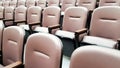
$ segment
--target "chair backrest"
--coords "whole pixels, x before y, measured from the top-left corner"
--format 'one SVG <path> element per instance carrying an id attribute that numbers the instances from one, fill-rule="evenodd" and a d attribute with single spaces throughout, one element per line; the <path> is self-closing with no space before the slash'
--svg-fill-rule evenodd
<path id="1" fill-rule="evenodd" d="M 25 6 L 26 1 L 24 0 L 18 0 L 17 7 L 20 6 Z"/>
<path id="2" fill-rule="evenodd" d="M 88 10 L 87 8 L 83 7 L 70 7 L 65 10 L 65 15 L 64 15 L 62 29 L 64 30 L 74 32 L 77 30 L 85 28 L 87 18 Z"/>
<path id="3" fill-rule="evenodd" d="M 87 9 L 93 11 L 95 9 L 96 5 L 96 0 L 79 0 L 78 2 L 78 6 L 86 7 Z"/>
<path id="4" fill-rule="evenodd" d="M 35 6 L 31 6 L 33 7 L 29 7 L 27 11 L 27 23 L 29 24 L 38 23 L 42 22 L 40 21 L 41 19 L 41 14 L 42 10 L 41 7 Z"/>
<path id="5" fill-rule="evenodd" d="M 27 9 L 25 6 L 19 6 L 15 8 L 15 9 L 14 22 L 21 21 L 26 21 L 26 17 Z"/>
<path id="6" fill-rule="evenodd" d="M 37 34 L 33 34 L 30 36 L 28 38 L 25 49 L 26 50 L 25 53 L 25 68 L 60 68 L 60 63 L 62 48 L 62 44 L 59 38 L 57 38 L 57 37 L 50 34 L 40 33 L 35 33 Z M 46 42 L 47 40 L 47 44 Z"/>
<path id="7" fill-rule="evenodd" d="M 4 7 L 2 6 L 0 6 L 0 19 L 3 19 L 4 17 Z"/>
<path id="8" fill-rule="evenodd" d="M 99 6 L 119 6 L 120 4 L 120 0 L 100 0 L 99 2 Z"/>
<path id="9" fill-rule="evenodd" d="M 35 0 L 27 0 L 26 3 L 26 7 L 36 6 L 35 5 Z"/>
<path id="10" fill-rule="evenodd" d="M 42 26 L 46 27 L 59 24 L 60 14 L 60 8 L 55 6 L 48 6 L 50 7 L 46 7 L 43 12 Z"/>
<path id="11" fill-rule="evenodd" d="M 105 7 L 100 7 L 94 10 L 93 14 L 92 15 L 91 23 L 90 28 L 90 35 L 93 36 L 102 37 L 110 39 L 117 40 L 119 37 L 120 39 L 120 30 L 119 32 L 120 26 L 120 14 L 119 10 L 120 12 L 120 7 L 118 6 L 103 6 Z M 111 10 L 112 12 L 113 13 L 110 12 Z"/>
<path id="12" fill-rule="evenodd" d="M 3 7 L 8 7 L 9 5 L 9 1 L 3 1 Z"/>
<path id="13" fill-rule="evenodd" d="M 0 2 L 0 6 L 3 6 L 3 2 L 1 0 Z"/>
<path id="14" fill-rule="evenodd" d="M 36 0 L 36 5 L 42 8 L 43 10 L 46 6 L 46 0 L 38 0 L 37 2 Z"/>
<path id="15" fill-rule="evenodd" d="M 70 64 L 70 68 L 119 68 L 120 66 L 119 62 L 120 64 L 120 51 L 108 48 L 101 47 L 95 46 L 82 46 L 84 47 L 80 47 L 74 51 L 71 57 Z"/>
<path id="16" fill-rule="evenodd" d="M 48 6 L 59 6 L 59 0 L 48 0 Z"/>
<path id="17" fill-rule="evenodd" d="M 17 3 L 17 1 L 11 1 L 10 4 L 10 6 L 15 7 L 16 7 Z"/>
<path id="18" fill-rule="evenodd" d="M 22 57 L 23 43 L 25 32 L 23 29 L 17 26 L 9 26 L 11 27 L 6 27 L 3 32 L 3 43 L 2 47 L 3 55 L 3 64 L 6 65 L 13 63 L 17 61 L 22 61 Z"/>
<path id="19" fill-rule="evenodd" d="M 0 20 L 0 51 L 2 51 L 2 42 L 3 38 L 1 37 L 3 37 L 3 33 L 4 25 L 2 20 Z"/>
<path id="20" fill-rule="evenodd" d="M 66 11 L 64 10 L 69 7 L 75 6 L 76 0 L 62 0 L 62 4 L 61 9 L 62 11 Z"/>
<path id="21" fill-rule="evenodd" d="M 13 19 L 14 13 L 14 7 L 6 7 L 5 10 L 4 15 L 4 19 Z M 6 21 L 5 25 L 12 25 L 13 23 L 13 21 Z"/>

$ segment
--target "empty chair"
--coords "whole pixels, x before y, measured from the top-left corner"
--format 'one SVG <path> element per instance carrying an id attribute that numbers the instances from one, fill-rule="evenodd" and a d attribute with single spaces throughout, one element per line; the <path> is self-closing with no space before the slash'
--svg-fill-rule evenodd
<path id="1" fill-rule="evenodd" d="M 75 6 L 76 0 L 62 0 L 62 4 L 61 9 L 62 12 L 61 15 L 64 15 L 64 10 L 65 12 L 66 8 Z"/>
<path id="2" fill-rule="evenodd" d="M 73 44 L 74 42 L 76 43 L 72 45 L 72 42 L 71 45 L 74 46 L 75 49 L 78 45 L 79 44 L 75 44 L 80 40 L 79 37 L 79 33 L 83 33 L 81 32 L 80 31 L 80 30 L 85 28 L 87 18 L 88 10 L 87 8 L 83 7 L 70 7 L 65 10 L 65 14 L 63 20 L 62 30 L 57 30 L 55 33 L 55 35 L 59 36 L 61 39 L 67 39 L 72 40 Z"/>
<path id="3" fill-rule="evenodd" d="M 87 8 L 89 11 L 93 11 L 95 9 L 96 5 L 96 0 L 79 0 L 78 2 L 78 6 L 82 6 Z"/>
<path id="4" fill-rule="evenodd" d="M 0 19 L 0 61 L 3 59 L 1 59 L 2 57 L 2 42 L 3 38 L 2 40 L 3 34 L 4 25 L 2 21 Z M 2 62 L 0 62 L 0 63 L 1 63 Z"/>
<path id="5" fill-rule="evenodd" d="M 24 0 L 18 0 L 17 7 L 20 6 L 25 6 L 26 1 Z"/>
<path id="6" fill-rule="evenodd" d="M 38 0 L 37 2 L 36 0 L 36 5 L 42 8 L 43 10 L 45 8 L 47 4 L 46 5 L 46 0 Z"/>
<path id="7" fill-rule="evenodd" d="M 14 13 L 15 14 L 14 17 L 14 25 L 19 25 L 17 26 L 24 24 L 26 24 L 26 18 L 27 8 L 24 6 L 18 6 L 20 7 L 16 7 Z"/>
<path id="8" fill-rule="evenodd" d="M 35 0 L 27 0 L 26 3 L 26 7 L 36 6 L 35 5 Z"/>
<path id="9" fill-rule="evenodd" d="M 4 28 L 3 35 L 3 41 L 2 50 L 3 60 L 3 64 L 4 66 L 8 65 L 17 61 L 21 61 L 22 63 L 22 59 L 23 55 L 22 57 L 23 47 L 23 42 L 25 33 L 24 30 L 19 27 L 15 26 L 12 26 Z"/>
<path id="10" fill-rule="evenodd" d="M 28 8 L 28 10 L 27 10 L 27 24 L 26 25 L 20 25 L 20 27 L 24 28 L 25 30 L 30 30 L 33 29 L 33 27 L 32 28 L 29 28 L 29 25 L 34 24 L 34 23 L 39 23 L 38 25 L 40 26 L 40 23 L 41 23 L 41 12 L 42 12 L 42 10 L 41 7 L 38 7 L 38 6 L 33 6 Z M 35 27 L 34 28 L 35 28 Z"/>
<path id="11" fill-rule="evenodd" d="M 14 11 L 14 7 L 6 7 L 4 10 L 4 19 L 3 20 L 5 27 L 12 25 L 13 25 L 13 21 Z"/>
<path id="12" fill-rule="evenodd" d="M 119 24 L 120 20 L 120 15 L 118 14 L 120 14 L 119 10 L 120 12 L 120 7 L 118 6 L 103 6 L 105 7 L 100 7 L 94 10 L 93 14 L 92 15 L 91 23 L 89 33 L 86 37 L 85 35 L 82 41 L 83 42 L 91 44 L 94 44 L 100 46 L 111 48 L 117 48 L 117 43 L 118 45 L 117 41 L 120 42 L 118 41 L 120 37 L 120 31 L 117 29 L 120 29 L 120 22 Z M 112 12 L 112 13 L 110 12 L 111 10 Z"/>
<path id="13" fill-rule="evenodd" d="M 47 33 L 53 33 L 54 31 L 55 30 L 51 31 L 49 30 L 54 26 L 59 25 L 60 12 L 60 8 L 55 6 L 48 6 L 50 7 L 46 7 L 43 12 L 43 16 L 41 25 L 43 26 L 37 27 L 32 31 L 42 32 Z"/>
<path id="14" fill-rule="evenodd" d="M 3 2 L 1 1 L 0 1 L 0 5 L 1 7 Z"/>
<path id="15" fill-rule="evenodd" d="M 0 19 L 1 21 L 4 17 L 4 7 L 2 6 L 0 6 Z"/>
<path id="16" fill-rule="evenodd" d="M 3 7 L 8 7 L 9 5 L 9 1 L 3 1 Z"/>
<path id="17" fill-rule="evenodd" d="M 99 2 L 99 6 L 119 6 L 120 2 L 119 0 L 100 0 Z"/>
<path id="18" fill-rule="evenodd" d="M 48 0 L 48 6 L 59 6 L 59 0 Z"/>
<path id="19" fill-rule="evenodd" d="M 25 57 L 25 63 L 24 68 L 61 68 L 60 65 L 61 62 L 62 44 L 60 40 L 60 39 L 53 35 L 49 34 L 40 33 L 37 33 L 33 34 L 30 36 L 29 37 L 26 44 L 25 51 L 25 55 L 24 53 Z M 46 42 L 47 40 L 47 44 Z"/>
<path id="20" fill-rule="evenodd" d="M 15 8 L 17 4 L 17 1 L 10 1 L 10 6 Z"/>
<path id="21" fill-rule="evenodd" d="M 70 64 L 70 68 L 119 68 L 120 66 L 119 62 L 120 64 L 120 51 L 112 49 L 106 48 L 95 46 L 84 46 L 82 47 L 81 47 L 75 50 L 72 55 L 71 57 Z"/>

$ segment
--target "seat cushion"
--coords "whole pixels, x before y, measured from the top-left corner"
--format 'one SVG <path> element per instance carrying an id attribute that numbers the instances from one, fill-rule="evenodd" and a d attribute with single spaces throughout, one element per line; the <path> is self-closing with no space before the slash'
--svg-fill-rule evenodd
<path id="1" fill-rule="evenodd" d="M 20 27 L 26 30 L 29 30 L 29 25 L 19 25 Z"/>
<path id="2" fill-rule="evenodd" d="M 4 68 L 4 66 L 0 64 L 0 68 Z"/>
<path id="3" fill-rule="evenodd" d="M 113 40 L 104 38 L 97 37 L 91 36 L 86 36 L 83 38 L 83 42 L 84 42 L 88 43 L 102 46 L 111 48 L 115 48 L 115 45 L 117 45 L 117 42 Z"/>
<path id="4" fill-rule="evenodd" d="M 49 32 L 47 27 L 36 27 L 34 30 L 34 31 L 46 33 L 50 33 Z"/>
<path id="5" fill-rule="evenodd" d="M 60 37 L 72 39 L 74 39 L 75 35 L 74 36 L 74 32 L 70 32 L 61 30 L 57 30 L 55 34 L 56 35 Z"/>

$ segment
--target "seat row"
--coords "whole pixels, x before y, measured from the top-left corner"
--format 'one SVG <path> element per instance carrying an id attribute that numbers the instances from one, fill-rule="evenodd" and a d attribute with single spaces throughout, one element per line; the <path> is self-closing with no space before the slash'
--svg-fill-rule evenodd
<path id="1" fill-rule="evenodd" d="M 0 2 L 1 7 L 3 5 L 5 7 L 11 6 L 15 7 L 18 6 L 23 5 L 27 7 L 36 6 L 34 5 L 42 7 L 42 9 L 46 7 L 47 6 L 61 6 L 61 10 L 64 12 L 66 8 L 74 6 L 82 6 L 87 8 L 91 11 L 93 11 L 96 7 L 96 5 L 101 6 L 109 6 L 110 5 L 115 6 L 119 6 L 120 1 L 118 0 L 109 0 L 111 1 L 105 0 L 100 0 L 97 4 L 97 0 L 76 0 L 78 1 L 74 0 L 61 0 L 63 1 L 59 0 L 47 0 L 49 1 L 45 0 L 25 0 L 27 1 L 23 0 L 17 0 L 19 1 L 14 0 L 12 1 L 6 1 Z"/>
<path id="2" fill-rule="evenodd" d="M 25 45 L 23 43 L 25 32 L 23 29 L 17 26 L 9 26 L 11 27 L 6 27 L 3 31 L 3 44 L 2 49 L 3 65 L 0 65 L 0 68 L 61 68 L 62 58 L 62 48 L 63 46 L 61 40 L 57 37 L 53 35 L 49 34 L 41 33 L 36 33 L 29 36 Z M 120 67 L 119 62 L 120 64 L 120 51 L 112 49 L 102 47 L 94 46 L 84 46 L 76 49 L 72 54 L 70 61 L 70 66 L 69 68 L 104 68 L 118 68 Z M 47 40 L 47 44 L 46 42 Z M 111 61 L 112 59 L 112 63 Z M 0 62 L 2 62 L 1 60 Z"/>
<path id="3" fill-rule="evenodd" d="M 64 16 L 62 25 L 61 27 L 59 23 L 60 15 L 60 9 L 59 7 L 51 6 L 46 8 L 43 12 L 43 13 L 42 18 L 41 16 L 41 8 L 39 7 L 32 7 L 28 8 L 28 11 L 25 6 L 21 6 L 15 9 L 14 17 L 13 15 L 11 16 L 9 16 L 10 14 L 7 15 L 8 19 L 3 20 L 5 25 L 10 24 L 10 22 L 14 24 L 12 25 L 18 25 L 24 29 L 29 31 L 29 29 L 31 33 L 38 32 L 51 33 L 56 35 L 62 38 L 72 39 L 74 43 L 75 43 L 74 48 L 78 47 L 82 39 L 83 37 L 83 40 L 83 42 L 87 42 L 93 44 L 101 45 L 107 47 L 114 48 L 118 48 L 118 45 L 117 40 L 119 40 L 120 34 L 120 32 L 116 30 L 120 28 L 119 21 L 119 13 L 120 7 L 116 6 L 109 6 L 96 8 L 93 12 L 90 27 L 90 29 L 85 29 L 86 27 L 87 21 L 88 9 L 87 9 L 83 7 L 72 7 L 68 8 L 65 12 L 65 16 Z M 84 33 L 89 35 L 91 36 L 85 36 L 84 35 Z M 115 13 L 113 14 L 112 14 L 108 11 L 111 11 L 112 8 L 112 13 Z M 12 16 L 15 18 L 13 19 L 14 18 L 11 19 Z M 42 21 L 41 22 L 41 17 L 42 19 Z M 82 36 L 79 35 L 83 34 Z M 27 17 L 27 21 L 26 18 L 26 16 Z M 109 47 L 108 45 L 109 43 Z M 27 16 L 26 15 L 27 13 Z M 97 42 L 98 41 L 100 42 Z"/>

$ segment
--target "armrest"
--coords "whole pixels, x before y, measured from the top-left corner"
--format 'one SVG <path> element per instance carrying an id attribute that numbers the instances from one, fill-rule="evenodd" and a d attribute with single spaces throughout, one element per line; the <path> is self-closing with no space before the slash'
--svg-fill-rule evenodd
<path id="1" fill-rule="evenodd" d="M 5 18 L 0 18 L 0 20 L 3 20 Z"/>
<path id="2" fill-rule="evenodd" d="M 18 22 L 19 23 L 25 22 L 26 24 L 26 21 L 14 21 L 14 23 L 16 26 Z"/>
<path id="3" fill-rule="evenodd" d="M 58 25 L 49 26 L 48 28 L 49 32 L 50 33 L 51 33 L 53 29 L 60 28 L 60 27 L 59 23 Z"/>
<path id="4" fill-rule="evenodd" d="M 37 23 L 29 24 L 30 32 L 33 33 L 33 31 L 32 27 L 36 25 L 40 25 L 41 27 L 40 23 L 41 24 L 40 22 Z"/>
<path id="5" fill-rule="evenodd" d="M 89 30 L 86 29 L 83 29 L 75 31 L 75 36 L 78 35 L 85 33 Z"/>
<path id="6" fill-rule="evenodd" d="M 5 68 L 16 68 L 21 65 L 22 65 L 22 62 L 21 61 L 17 61 L 17 62 L 11 64 L 4 67 Z"/>
<path id="7" fill-rule="evenodd" d="M 29 24 L 30 27 L 31 25 L 31 27 L 35 25 L 40 25 L 40 22 L 38 23 Z"/>
<path id="8" fill-rule="evenodd" d="M 8 21 L 13 21 L 13 19 L 3 19 L 3 22 Z"/>
<path id="9" fill-rule="evenodd" d="M 76 49 L 79 45 L 79 35 L 85 33 L 87 33 L 88 30 L 86 29 L 83 29 L 75 31 L 75 45 L 77 46 L 73 47 Z"/>

